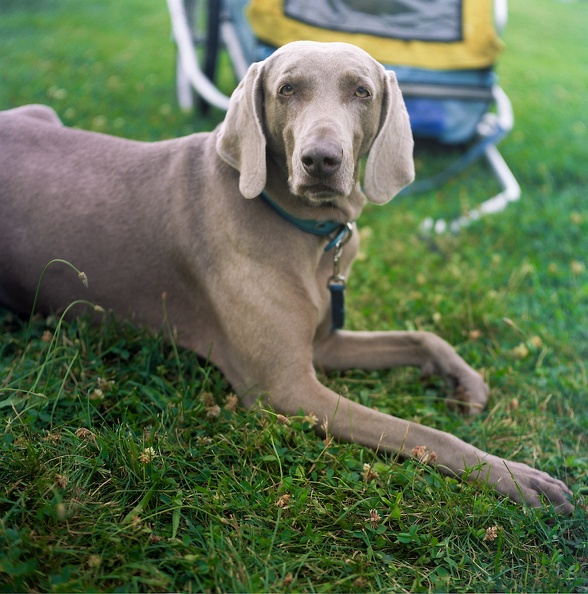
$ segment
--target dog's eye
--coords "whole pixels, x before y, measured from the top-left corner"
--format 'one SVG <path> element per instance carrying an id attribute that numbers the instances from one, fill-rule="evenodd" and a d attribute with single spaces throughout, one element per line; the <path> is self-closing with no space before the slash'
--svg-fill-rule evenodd
<path id="1" fill-rule="evenodd" d="M 362 86 L 361 86 L 357 88 L 354 95 L 360 98 L 366 98 L 371 96 L 371 94 L 368 89 Z"/>
<path id="2" fill-rule="evenodd" d="M 285 84 L 281 86 L 279 90 L 279 94 L 282 96 L 292 96 L 294 93 L 294 87 L 289 84 Z"/>

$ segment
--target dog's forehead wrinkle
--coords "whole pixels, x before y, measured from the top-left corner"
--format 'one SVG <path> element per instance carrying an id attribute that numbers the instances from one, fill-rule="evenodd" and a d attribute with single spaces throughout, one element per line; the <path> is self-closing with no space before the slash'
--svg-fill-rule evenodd
<path id="1" fill-rule="evenodd" d="M 338 78 L 360 78 L 376 79 L 382 67 L 366 53 L 356 47 L 338 43 L 325 44 L 306 42 L 296 42 L 280 48 L 270 59 L 274 61 L 272 70 L 278 78 L 293 77 L 317 77 L 324 80 L 325 75 L 330 74 Z M 316 76 L 320 73 L 320 77 Z"/>
<path id="2" fill-rule="evenodd" d="M 304 59 L 310 57 L 316 59 L 325 58 L 330 59 L 335 58 L 338 62 L 353 60 L 364 65 L 370 62 L 377 63 L 368 53 L 356 46 L 346 43 L 331 42 L 327 43 L 307 41 L 299 41 L 284 45 L 273 54 L 272 58 L 284 60 L 291 60 L 300 58 Z"/>

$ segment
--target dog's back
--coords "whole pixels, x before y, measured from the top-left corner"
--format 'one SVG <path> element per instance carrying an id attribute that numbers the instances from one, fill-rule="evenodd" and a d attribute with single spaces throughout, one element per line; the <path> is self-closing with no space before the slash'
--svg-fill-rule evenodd
<path id="1" fill-rule="evenodd" d="M 88 275 L 90 286 L 88 291 L 66 265 L 51 266 L 43 280 L 38 302 L 39 311 L 61 310 L 76 299 L 92 299 L 109 309 L 127 301 L 127 307 L 136 306 L 145 294 L 146 279 L 150 274 L 158 306 L 158 314 L 161 319 L 161 294 L 179 281 L 164 276 L 176 274 L 161 262 L 170 256 L 165 253 L 172 227 L 179 233 L 176 221 L 169 220 L 178 216 L 174 195 L 177 185 L 190 184 L 188 160 L 201 149 L 211 134 L 195 135 L 182 139 L 157 143 L 143 143 L 59 126 L 59 119 L 50 117 L 51 110 L 34 107 L 31 112 L 21 109 L 0 113 L 0 279 L 0 304 L 25 314 L 30 313 L 37 284 L 46 265 L 53 259 L 66 260 Z"/>

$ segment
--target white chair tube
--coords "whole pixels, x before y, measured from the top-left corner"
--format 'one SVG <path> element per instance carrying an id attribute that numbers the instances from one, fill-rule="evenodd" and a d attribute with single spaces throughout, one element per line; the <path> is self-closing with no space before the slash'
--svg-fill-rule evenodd
<path id="1" fill-rule="evenodd" d="M 196 91 L 206 102 L 220 109 L 227 110 L 229 102 L 229 98 L 218 90 L 214 85 L 204 74 L 201 70 L 198 63 L 189 28 L 187 23 L 187 19 L 182 0 L 167 0 L 168 8 L 171 18 L 173 35 L 178 48 L 179 56 L 182 69 L 185 76 Z"/>

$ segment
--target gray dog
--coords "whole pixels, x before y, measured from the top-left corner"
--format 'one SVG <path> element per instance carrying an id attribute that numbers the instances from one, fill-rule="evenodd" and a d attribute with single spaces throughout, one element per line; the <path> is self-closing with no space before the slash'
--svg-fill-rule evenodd
<path id="1" fill-rule="evenodd" d="M 569 490 L 562 482 L 519 462 L 509 462 L 484 452 L 447 433 L 383 414 L 339 396 L 318 381 L 314 367 L 325 370 L 378 369 L 407 365 L 447 377 L 467 412 L 476 412 L 486 404 L 488 390 L 480 375 L 468 366 L 444 340 L 427 332 L 353 332 L 341 330 L 344 280 L 359 246 L 355 223 L 366 200 L 384 204 L 413 179 L 412 138 L 407 115 L 395 77 L 365 53 L 352 45 L 299 42 L 284 46 L 263 62 L 253 64 L 233 95 L 225 121 L 214 131 L 156 143 L 141 143 L 63 127 L 53 111 L 43 106 L 22 107 L 0 114 L 0 304 L 29 313 L 40 274 L 50 259 L 67 259 L 87 274 L 90 288 L 84 289 L 68 268 L 49 267 L 37 303 L 40 312 L 57 311 L 81 297 L 157 331 L 161 328 L 165 311 L 178 343 L 208 358 L 222 370 L 248 408 L 261 396 L 283 414 L 313 413 L 334 437 L 405 455 L 423 454 L 447 474 L 461 476 L 468 470 L 469 479 L 490 482 L 501 493 L 533 506 L 541 505 L 541 495 L 562 511 L 570 511 Z M 365 155 L 364 195 L 358 184 L 360 161 Z"/>

